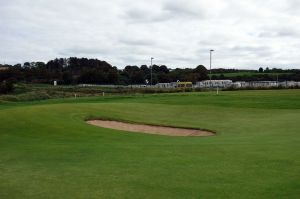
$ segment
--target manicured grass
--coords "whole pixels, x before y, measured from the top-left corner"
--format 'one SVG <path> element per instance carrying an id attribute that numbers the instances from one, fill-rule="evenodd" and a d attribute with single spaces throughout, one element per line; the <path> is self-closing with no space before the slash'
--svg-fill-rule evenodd
<path id="1" fill-rule="evenodd" d="M 52 100 L 27 103 L 0 103 L 0 198 L 147 198 L 239 198 L 300 198 L 300 90 L 277 90 L 275 91 L 248 91 L 222 92 L 217 96 L 214 92 L 144 95 L 120 97 L 114 96 L 110 97 Z M 139 122 L 186 127 L 195 127 L 215 130 L 219 135 L 212 137 L 172 137 L 117 131 L 88 125 L 83 120 L 88 117 L 101 117 Z"/>

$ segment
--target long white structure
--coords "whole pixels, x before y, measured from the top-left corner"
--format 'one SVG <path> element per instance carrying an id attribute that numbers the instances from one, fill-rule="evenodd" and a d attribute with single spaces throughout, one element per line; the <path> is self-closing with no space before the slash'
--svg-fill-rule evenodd
<path id="1" fill-rule="evenodd" d="M 232 86 L 232 83 L 234 83 L 230 80 L 207 80 L 203 81 L 197 82 L 196 83 L 195 87 L 202 88 L 226 88 Z"/>
<path id="2" fill-rule="evenodd" d="M 231 88 L 229 87 L 238 88 L 267 88 L 280 87 L 284 87 L 288 88 L 293 87 L 300 86 L 300 82 L 290 81 L 279 82 L 275 81 L 256 81 L 244 82 L 246 81 L 233 82 L 230 80 L 206 80 L 204 81 L 196 82 L 195 87 L 198 88 Z"/>
<path id="3" fill-rule="evenodd" d="M 159 83 L 154 86 L 157 88 L 176 88 L 174 87 L 176 86 L 171 83 Z"/>
<path id="4" fill-rule="evenodd" d="M 193 85 L 194 88 L 247 88 L 270 88 L 283 87 L 285 88 L 300 87 L 300 82 L 290 81 L 279 82 L 275 81 L 255 81 L 247 82 L 243 81 L 233 82 L 230 80 L 203 80 L 205 81 L 200 81 Z M 85 87 L 97 87 L 126 88 L 153 88 L 168 89 L 177 88 L 177 86 L 178 82 L 172 82 L 168 83 L 159 83 L 155 85 L 147 85 L 143 84 L 133 85 L 108 85 L 86 84 L 81 84 L 78 86 Z"/>

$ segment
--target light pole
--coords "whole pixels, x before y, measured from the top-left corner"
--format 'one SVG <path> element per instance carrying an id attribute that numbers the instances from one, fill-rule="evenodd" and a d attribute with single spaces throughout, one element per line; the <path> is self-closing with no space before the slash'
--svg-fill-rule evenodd
<path id="1" fill-rule="evenodd" d="M 212 59 L 212 52 L 214 52 L 214 51 L 212 48 L 210 51 L 210 88 L 212 86 L 211 73 Z"/>
<path id="2" fill-rule="evenodd" d="M 151 69 L 150 67 L 151 71 L 151 87 L 152 85 L 152 62 L 154 58 L 152 56 L 151 59 L 151 67 L 150 65 Z"/>

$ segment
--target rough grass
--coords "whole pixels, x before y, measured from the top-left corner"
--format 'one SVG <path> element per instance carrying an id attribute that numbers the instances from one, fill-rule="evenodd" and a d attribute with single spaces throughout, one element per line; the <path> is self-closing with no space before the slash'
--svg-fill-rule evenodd
<path id="1" fill-rule="evenodd" d="M 160 94 L 154 95 L 118 97 L 54 100 L 41 102 L 0 104 L 0 198 L 206 198 L 299 198 L 300 192 L 300 90 L 281 90 L 279 91 L 258 91 L 224 92 L 217 96 L 213 93 Z M 217 132 L 218 136 L 208 137 L 172 137 L 124 132 L 91 126 L 83 121 L 89 117 L 101 117 L 154 124 L 211 129 Z"/>
<path id="2" fill-rule="evenodd" d="M 63 86 L 65 85 L 55 86 L 47 84 L 16 84 L 14 92 L 9 94 L 0 95 L 0 102 L 13 102 L 36 101 L 50 99 L 68 98 L 72 98 L 98 96 L 103 96 L 103 92 L 105 96 L 120 95 L 150 94 L 153 93 L 169 93 L 188 92 L 192 92 L 193 89 L 187 88 L 183 90 L 182 89 L 168 88 L 170 89 L 154 88 L 134 88 L 128 87 L 105 87 L 104 85 L 100 86 L 84 87 L 75 85 Z M 204 89 L 194 89 L 198 91 L 200 91 Z"/>

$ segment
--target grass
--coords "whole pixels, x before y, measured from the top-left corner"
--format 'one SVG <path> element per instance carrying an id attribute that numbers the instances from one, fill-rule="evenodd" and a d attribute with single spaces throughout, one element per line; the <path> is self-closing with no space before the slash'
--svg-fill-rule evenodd
<path id="1" fill-rule="evenodd" d="M 269 91 L 248 91 L 222 92 L 218 96 L 213 93 L 188 93 L 127 96 L 120 97 L 116 96 L 75 99 L 61 99 L 38 102 L 8 103 L 0 103 L 0 198 L 206 198 L 299 198 L 300 194 L 300 90 L 271 90 Z M 219 135 L 211 137 L 172 137 L 124 132 L 91 126 L 85 123 L 84 118 L 101 117 L 145 123 L 209 129 L 216 131 Z"/>
<path id="2" fill-rule="evenodd" d="M 70 98 L 81 97 L 91 97 L 107 95 L 111 96 L 116 95 L 134 95 L 139 94 L 162 93 L 171 93 L 182 92 L 182 90 L 172 88 L 168 89 L 156 88 L 141 88 L 119 87 L 121 86 L 114 87 L 100 86 L 84 87 L 76 85 L 63 85 L 55 86 L 48 84 L 27 84 L 19 83 L 21 84 L 16 84 L 14 92 L 4 95 L 0 95 L 0 103 L 7 102 L 18 102 L 33 101 L 51 99 Z M 193 89 L 186 89 L 185 92 L 191 92 Z"/>

